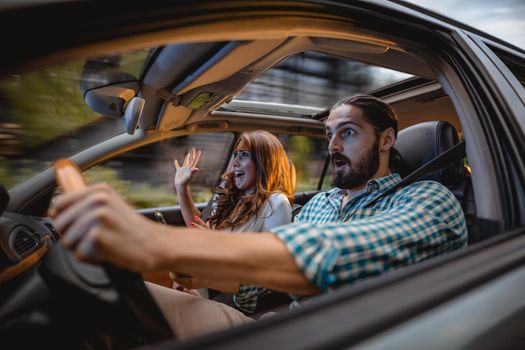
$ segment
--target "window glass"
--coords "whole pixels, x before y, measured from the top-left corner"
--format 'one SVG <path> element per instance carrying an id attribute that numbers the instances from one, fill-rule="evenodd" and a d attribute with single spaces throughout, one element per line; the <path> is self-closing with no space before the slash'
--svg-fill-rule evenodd
<path id="1" fill-rule="evenodd" d="M 325 108 L 329 107 L 341 98 L 360 93 L 365 93 L 411 77 L 411 75 L 388 69 L 347 59 L 342 59 L 314 52 L 307 51 L 289 57 L 263 74 L 247 87 L 243 93 L 236 99 L 245 100 L 278 103 Z"/>
<path id="2" fill-rule="evenodd" d="M 50 166 L 54 160 L 67 157 L 111 137 L 124 132 L 122 120 L 104 118 L 87 107 L 81 92 L 80 85 L 84 64 L 84 59 L 69 61 L 61 64 L 0 78 L 0 183 L 10 188 Z M 112 54 L 119 59 L 114 69 L 138 75 L 150 49 L 141 50 Z"/>
<path id="3" fill-rule="evenodd" d="M 203 151 L 202 155 L 198 164 L 199 171 L 195 175 L 190 187 L 191 194 L 195 203 L 206 202 L 210 199 L 212 192 L 226 159 L 227 153 L 233 140 L 233 133 L 208 133 L 174 138 L 151 144 L 129 152 L 88 170 L 85 174 L 88 182 L 93 183 L 102 181 L 110 184 L 136 208 L 148 208 L 174 205 L 178 204 L 174 188 L 173 179 L 175 171 L 174 164 L 174 158 L 182 164 L 185 154 L 194 147 Z"/>
<path id="4" fill-rule="evenodd" d="M 296 169 L 297 180 L 296 185 L 296 192 L 310 191 L 317 190 L 319 182 L 328 152 L 325 139 L 294 135 L 281 135 L 279 138 L 283 144 L 288 154 Z M 327 186 L 331 183 L 329 180 Z"/>

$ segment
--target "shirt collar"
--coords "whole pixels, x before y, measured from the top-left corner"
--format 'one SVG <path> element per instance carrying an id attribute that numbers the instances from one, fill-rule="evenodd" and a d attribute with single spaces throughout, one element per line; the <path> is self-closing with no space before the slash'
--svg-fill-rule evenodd
<path id="1" fill-rule="evenodd" d="M 398 173 L 394 173 L 387 176 L 381 178 L 369 180 L 367 183 L 366 190 L 363 194 L 368 194 L 372 193 L 376 191 L 380 191 L 382 192 L 386 191 L 401 181 L 401 177 Z M 346 191 L 342 189 L 336 187 L 326 192 L 327 197 L 339 197 L 345 195 Z"/>
<path id="2" fill-rule="evenodd" d="M 377 190 L 382 192 L 386 191 L 401 181 L 401 177 L 398 173 L 394 173 L 392 174 L 381 178 L 370 180 L 367 184 L 367 191 L 365 192 L 369 193 L 373 192 Z"/>

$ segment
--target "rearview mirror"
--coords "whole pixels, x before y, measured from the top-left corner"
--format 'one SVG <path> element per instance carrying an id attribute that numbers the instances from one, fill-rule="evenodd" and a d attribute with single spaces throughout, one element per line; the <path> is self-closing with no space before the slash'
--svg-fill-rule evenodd
<path id="1" fill-rule="evenodd" d="M 121 55 L 113 55 L 88 59 L 84 65 L 81 79 L 80 88 L 86 103 L 92 110 L 105 116 L 119 118 L 123 116 L 125 111 L 125 106 L 136 94 L 139 87 L 139 83 L 137 78 L 131 74 L 119 71 Z"/>

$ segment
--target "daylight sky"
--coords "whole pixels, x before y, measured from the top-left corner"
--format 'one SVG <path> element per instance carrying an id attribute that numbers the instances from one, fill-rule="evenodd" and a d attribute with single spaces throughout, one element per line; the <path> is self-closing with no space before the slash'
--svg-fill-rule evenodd
<path id="1" fill-rule="evenodd" d="M 525 0 L 406 0 L 454 19 L 458 20 L 475 28 L 486 32 L 502 39 L 521 48 L 525 49 Z"/>

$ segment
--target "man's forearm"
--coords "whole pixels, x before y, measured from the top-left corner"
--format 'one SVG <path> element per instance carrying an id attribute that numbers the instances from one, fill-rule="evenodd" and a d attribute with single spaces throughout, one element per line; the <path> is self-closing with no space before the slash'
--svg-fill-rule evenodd
<path id="1" fill-rule="evenodd" d="M 270 233 L 246 234 L 224 233 L 199 230 L 180 230 L 166 227 L 166 233 L 162 236 L 170 235 L 170 239 L 161 240 L 157 245 L 159 249 L 157 263 L 157 268 L 171 270 L 206 279 L 232 281 L 247 284 L 262 286 L 276 290 L 302 295 L 318 293 L 318 289 L 309 282 L 297 266 L 292 256 L 279 238 Z"/>

